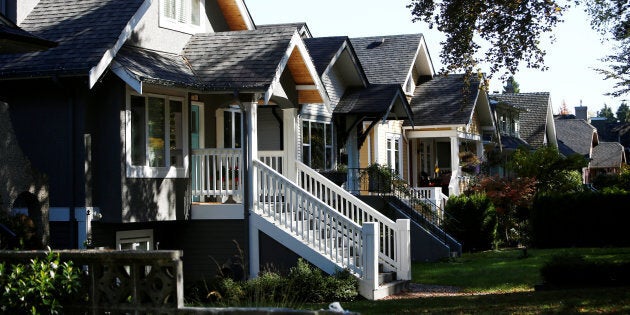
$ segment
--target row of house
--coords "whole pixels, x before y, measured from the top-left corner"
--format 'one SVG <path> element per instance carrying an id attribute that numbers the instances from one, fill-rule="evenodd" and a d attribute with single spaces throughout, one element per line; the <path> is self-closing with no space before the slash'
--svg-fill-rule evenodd
<path id="1" fill-rule="evenodd" d="M 314 38 L 306 24 L 255 25 L 243 0 L 10 0 L 1 2 L 2 20 L 0 58 L 0 205 L 3 212 L 25 212 L 38 224 L 40 240 L 56 248 L 171 249 L 183 250 L 186 281 L 190 283 L 216 273 L 216 262 L 239 266 L 234 256 L 241 248 L 247 258 L 239 263 L 244 274 L 254 278 L 265 266 L 288 267 L 301 256 L 327 273 L 346 268 L 360 279 L 362 296 L 374 299 L 385 297 L 410 278 L 410 261 L 433 259 L 459 253 L 462 246 L 439 231 L 439 212 L 446 197 L 462 193 L 470 176 L 460 165 L 466 153 L 483 160 L 492 150 L 509 151 L 523 144 L 535 149 L 543 145 L 559 146 L 548 93 L 488 94 L 482 86 L 483 78 L 436 74 L 423 35 L 415 34 L 356 38 L 340 37 Z M 406 187 L 434 206 L 436 221 L 420 215 L 409 201 L 381 198 L 398 210 L 395 218 L 382 214 L 356 181 L 359 173 L 350 171 L 341 187 L 320 173 L 345 166 L 348 170 L 363 169 L 374 164 L 385 165 L 405 181 Z M 379 272 L 391 272 L 396 280 L 389 284 L 379 281 Z"/>

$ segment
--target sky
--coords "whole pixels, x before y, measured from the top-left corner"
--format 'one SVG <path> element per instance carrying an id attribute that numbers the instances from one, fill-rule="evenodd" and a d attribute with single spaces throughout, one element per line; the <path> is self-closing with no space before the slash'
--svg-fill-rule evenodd
<path id="1" fill-rule="evenodd" d="M 579 105 L 588 106 L 589 113 L 593 116 L 606 104 L 615 112 L 617 108 L 625 98 L 613 98 L 603 94 L 613 90 L 613 82 L 604 80 L 602 76 L 595 72 L 594 68 L 603 68 L 603 63 L 599 60 L 609 54 L 612 46 L 608 43 L 602 43 L 599 34 L 591 29 L 586 14 L 579 8 L 573 8 L 564 14 L 564 23 L 560 23 L 553 32 L 557 40 L 552 44 L 543 40 L 543 47 L 547 52 L 544 64 L 550 68 L 544 71 L 522 67 L 515 76 L 522 92 L 550 92 L 554 113 L 558 113 L 564 101 L 570 110 Z M 413 23 L 410 11 L 406 6 L 411 0 L 245 0 L 254 21 L 257 25 L 297 22 L 306 22 L 314 37 L 339 36 L 359 37 L 402 34 L 423 33 L 435 68 L 438 72 L 442 65 L 439 56 L 441 48 L 440 43 L 445 37 L 437 31 L 429 29 L 427 25 L 419 22 Z M 491 82 L 490 91 L 502 91 L 503 83 L 498 80 L 500 74 L 496 74 Z"/>

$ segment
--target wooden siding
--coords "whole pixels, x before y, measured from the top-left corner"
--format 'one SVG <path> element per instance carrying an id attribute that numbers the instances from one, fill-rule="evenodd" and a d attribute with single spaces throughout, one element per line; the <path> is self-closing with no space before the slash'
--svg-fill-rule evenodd
<path id="1" fill-rule="evenodd" d="M 242 14 L 237 3 L 238 0 L 216 0 L 231 31 L 239 31 L 248 29 L 245 19 Z"/>
<path id="2" fill-rule="evenodd" d="M 331 103 L 331 105 L 334 109 L 339 102 L 345 91 L 346 87 L 341 76 L 340 76 L 336 67 L 334 67 L 324 75 L 322 79 L 328 93 Z"/>
<path id="3" fill-rule="evenodd" d="M 468 129 L 468 132 L 473 134 L 476 135 L 481 135 L 482 133 L 480 125 L 479 117 L 476 111 L 473 114 L 472 120 L 470 125 Z"/>

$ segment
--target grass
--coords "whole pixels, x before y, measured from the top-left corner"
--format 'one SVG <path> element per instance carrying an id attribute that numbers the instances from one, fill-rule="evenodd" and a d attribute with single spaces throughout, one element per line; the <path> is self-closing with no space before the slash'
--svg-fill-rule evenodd
<path id="1" fill-rule="evenodd" d="M 630 248 L 598 248 L 584 249 L 572 248 L 564 249 L 528 250 L 528 257 L 523 257 L 522 251 L 515 249 L 466 254 L 459 258 L 443 262 L 431 263 L 415 263 L 412 268 L 412 282 L 426 284 L 456 286 L 466 295 L 446 297 L 436 297 L 396 300 L 346 302 L 341 304 L 345 309 L 364 314 L 411 314 L 422 313 L 445 314 L 564 314 L 569 313 L 630 314 L 630 287 L 600 288 L 582 288 L 547 291 L 534 291 L 534 286 L 542 282 L 539 271 L 545 262 L 555 255 L 577 254 L 582 255 L 588 260 L 599 261 L 630 262 Z M 321 308 L 325 305 L 312 305 L 311 309 Z"/>

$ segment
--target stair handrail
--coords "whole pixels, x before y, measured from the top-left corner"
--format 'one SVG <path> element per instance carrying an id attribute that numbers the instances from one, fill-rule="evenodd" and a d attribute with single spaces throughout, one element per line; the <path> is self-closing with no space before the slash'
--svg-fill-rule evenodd
<path id="1" fill-rule="evenodd" d="M 396 234 L 399 227 L 395 222 L 349 192 L 328 179 L 302 162 L 296 161 L 297 173 L 297 182 L 300 187 L 319 198 L 330 207 L 352 220 L 358 224 L 365 222 L 376 222 L 382 225 L 380 231 L 381 237 L 379 251 L 379 260 L 384 264 L 384 268 L 388 270 L 406 270 L 406 266 L 410 262 L 405 262 L 402 253 L 397 253 L 396 248 L 400 245 L 395 243 L 398 238 Z"/>
<path id="2" fill-rule="evenodd" d="M 352 257 L 359 257 L 363 260 L 362 256 L 364 240 L 361 226 L 348 218 L 344 216 L 324 202 L 320 200 L 261 161 L 253 160 L 254 172 L 257 176 L 257 192 L 254 199 L 254 209 L 272 219 L 275 224 L 279 225 L 293 233 L 310 246 L 326 256 L 338 265 L 349 270 L 360 278 L 364 275 L 367 262 L 357 263 Z M 324 238 L 310 231 L 311 224 L 319 231 L 331 237 Z M 342 237 L 342 253 L 338 251 L 339 245 L 333 246 L 333 238 L 337 243 Z M 304 227 L 305 217 L 304 212 L 308 212 L 309 225 Z M 301 222 L 292 219 L 296 216 L 301 216 Z M 301 210 L 302 214 L 297 213 Z"/>

